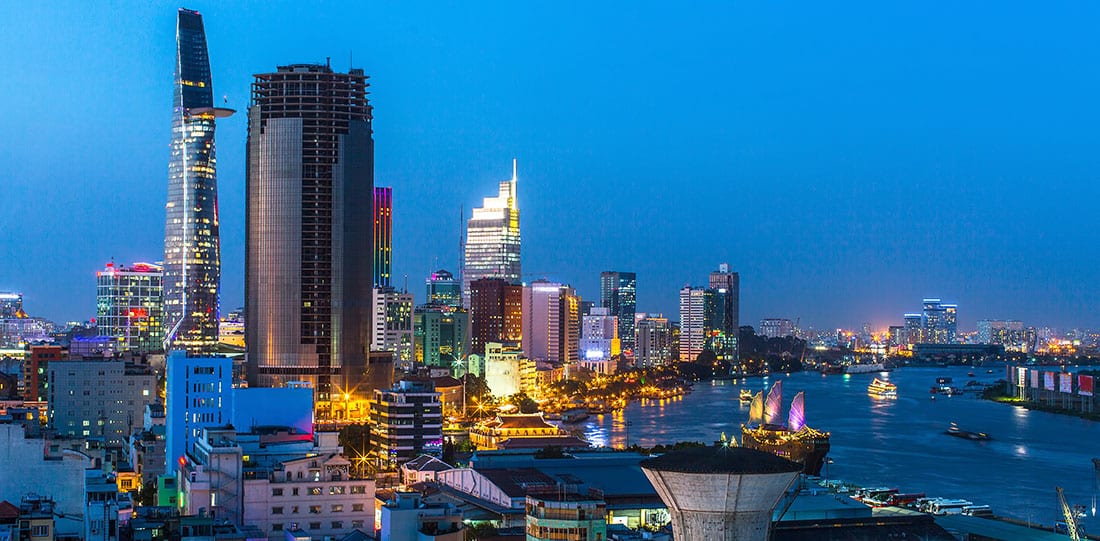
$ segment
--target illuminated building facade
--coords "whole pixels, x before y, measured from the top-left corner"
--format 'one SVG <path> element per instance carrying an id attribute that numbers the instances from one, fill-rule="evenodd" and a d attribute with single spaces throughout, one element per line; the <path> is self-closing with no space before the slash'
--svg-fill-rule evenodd
<path id="1" fill-rule="evenodd" d="M 679 304 L 680 310 L 679 361 L 693 362 L 703 350 L 706 343 L 706 311 L 707 289 L 699 287 L 686 286 L 680 290 Z"/>
<path id="2" fill-rule="evenodd" d="M 923 342 L 923 333 L 922 314 L 916 313 L 904 314 L 904 324 L 903 328 L 904 336 L 902 342 L 907 345 L 911 346 Z"/>
<path id="3" fill-rule="evenodd" d="M 374 279 L 373 284 L 375 288 L 387 287 L 391 285 L 392 266 L 392 187 L 375 187 L 373 194 L 373 222 L 374 254 L 373 269 Z"/>
<path id="4" fill-rule="evenodd" d="M 781 338 L 792 335 L 793 331 L 793 324 L 790 319 L 780 318 L 765 318 L 760 321 L 759 335 L 769 338 Z"/>
<path id="5" fill-rule="evenodd" d="M 519 284 L 521 280 L 521 252 L 520 219 L 517 195 L 517 165 L 514 159 L 512 179 L 500 182 L 498 196 L 484 198 L 482 207 L 474 209 L 471 219 L 467 223 L 463 273 L 463 286 L 464 306 L 470 307 L 470 285 L 472 281 L 484 278 L 501 278 L 512 284 Z"/>
<path id="6" fill-rule="evenodd" d="M 957 330 L 957 304 L 943 304 L 941 299 L 925 298 L 923 302 L 922 321 L 922 338 L 921 343 L 942 344 L 955 343 Z"/>
<path id="7" fill-rule="evenodd" d="M 672 327 L 667 319 L 658 314 L 650 314 L 638 321 L 637 326 L 637 345 L 634 358 L 636 366 L 646 368 L 666 365 L 670 363 L 673 357 L 672 344 Z"/>
<path id="8" fill-rule="evenodd" d="M 711 309 L 708 315 L 708 345 L 716 354 L 720 358 L 737 360 L 739 351 L 739 274 L 731 271 L 728 263 L 722 263 L 717 271 L 710 273 L 709 282 L 712 298 Z"/>
<path id="9" fill-rule="evenodd" d="M 371 415 L 372 427 L 370 434 L 371 446 L 376 454 L 377 465 L 382 469 L 394 469 L 400 464 L 424 454 L 439 456 L 442 451 L 443 438 L 442 429 L 442 403 L 433 383 L 429 381 L 400 381 L 388 390 L 377 389 L 373 391 Z"/>
<path id="10" fill-rule="evenodd" d="M 390 351 L 394 353 L 394 360 L 401 368 L 408 369 L 412 368 L 413 352 L 413 294 L 397 291 L 392 286 L 373 289 L 373 314 L 374 330 L 371 345 L 371 351 Z"/>
<path id="11" fill-rule="evenodd" d="M 610 309 L 601 307 L 593 307 L 587 315 L 582 316 L 581 333 L 578 353 L 581 360 L 607 360 L 621 353 L 621 344 L 618 332 L 618 318 L 610 314 Z"/>
<path id="12" fill-rule="evenodd" d="M 179 9 L 176 40 L 177 44 L 173 121 L 164 248 L 164 348 L 201 353 L 211 351 L 218 342 L 218 298 L 220 283 L 220 253 L 215 148 L 215 119 L 230 116 L 233 110 L 214 106 L 210 68 L 202 16 L 198 12 Z"/>
<path id="13" fill-rule="evenodd" d="M 27 316 L 23 309 L 23 295 L 20 293 L 0 292 L 0 319 L 17 319 L 26 318 Z"/>
<path id="14" fill-rule="evenodd" d="M 462 294 L 461 283 L 454 278 L 453 274 L 446 270 L 442 269 L 432 273 L 426 281 L 426 304 L 438 306 L 446 306 L 457 308 L 462 306 Z"/>
<path id="15" fill-rule="evenodd" d="M 97 311 L 96 322 L 100 334 L 116 340 L 115 351 L 135 351 L 141 353 L 160 351 L 163 346 L 163 331 L 162 306 L 163 298 L 163 267 L 146 263 L 136 263 L 129 267 L 117 266 L 109 262 L 104 270 L 97 272 Z"/>
<path id="16" fill-rule="evenodd" d="M 456 362 L 461 361 L 467 356 L 469 340 L 467 334 L 469 323 L 469 315 L 466 309 L 427 305 L 417 307 L 414 316 L 414 357 L 418 365 L 437 367 L 453 367 Z"/>
<path id="17" fill-rule="evenodd" d="M 297 64 L 278 67 L 276 72 L 255 74 L 249 113 L 247 188 L 246 287 L 246 341 L 248 348 L 248 379 L 250 386 L 275 387 L 296 381 L 308 382 L 314 387 L 319 415 L 323 416 L 333 393 L 355 393 L 366 373 L 371 340 L 373 223 L 362 211 L 362 203 L 374 199 L 373 168 L 372 110 L 367 98 L 368 79 L 360 68 L 337 74 L 327 65 Z"/>
<path id="18" fill-rule="evenodd" d="M 509 283 L 500 278 L 483 278 L 470 283 L 471 352 L 478 355 L 484 355 L 486 343 L 495 342 L 519 345 L 522 338 L 522 326 L 523 286 Z"/>
<path id="19" fill-rule="evenodd" d="M 530 359 L 555 363 L 568 364 L 577 363 L 580 334 L 580 298 L 572 287 L 542 280 L 538 280 L 523 288 L 522 321 L 522 349 Z"/>
<path id="20" fill-rule="evenodd" d="M 632 272 L 607 271 L 600 274 L 600 306 L 610 310 L 610 314 L 618 318 L 618 332 L 623 350 L 632 351 L 636 348 L 635 327 L 636 303 L 636 274 Z"/>

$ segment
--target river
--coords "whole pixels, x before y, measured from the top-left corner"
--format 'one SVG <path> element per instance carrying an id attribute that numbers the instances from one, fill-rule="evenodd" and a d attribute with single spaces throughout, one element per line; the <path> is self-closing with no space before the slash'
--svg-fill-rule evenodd
<path id="1" fill-rule="evenodd" d="M 863 485 L 897 487 L 903 492 L 923 492 L 932 497 L 960 498 L 991 506 L 995 513 L 1049 525 L 1062 519 L 1054 486 L 1063 486 L 1069 503 L 1088 507 L 1082 523 L 1088 531 L 1100 532 L 1100 517 L 1096 516 L 1098 474 L 1090 458 L 1100 456 L 1100 423 L 981 400 L 970 394 L 931 400 L 929 390 L 939 376 L 953 377 L 953 385 L 962 388 L 970 379 L 988 383 L 1004 377 L 1004 366 L 991 367 L 994 373 L 965 367 L 905 368 L 889 373 L 824 376 L 810 372 L 725 382 L 699 382 L 690 394 L 676 399 L 633 403 L 618 413 L 591 417 L 584 425 L 585 436 L 595 445 L 621 446 L 627 443 L 648 446 L 685 441 L 715 442 L 723 433 L 740 438 L 740 425 L 747 420 L 748 406 L 737 399 L 740 388 L 762 390 L 782 378 L 785 408 L 798 391 L 805 391 L 807 425 L 832 433 L 827 476 Z M 898 400 L 883 400 L 869 396 L 865 389 L 875 375 L 898 385 Z M 993 439 L 978 443 L 943 434 L 952 421 L 965 430 L 987 432 Z M 975 371 L 976 377 L 967 377 L 967 371 Z"/>

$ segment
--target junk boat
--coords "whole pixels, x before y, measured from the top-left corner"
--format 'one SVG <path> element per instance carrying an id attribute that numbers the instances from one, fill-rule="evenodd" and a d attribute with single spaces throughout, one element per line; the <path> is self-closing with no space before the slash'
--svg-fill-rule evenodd
<path id="1" fill-rule="evenodd" d="M 742 446 L 775 454 L 783 458 L 802 464 L 804 473 L 819 476 L 830 447 L 830 434 L 807 426 L 805 420 L 804 392 L 799 392 L 792 401 L 786 424 L 782 422 L 782 380 L 775 383 L 765 399 L 762 391 L 753 396 L 748 423 L 742 425 Z"/>
<path id="2" fill-rule="evenodd" d="M 868 387 L 868 392 L 871 396 L 888 399 L 898 399 L 897 386 L 887 381 L 880 380 L 876 377 Z"/>
<path id="3" fill-rule="evenodd" d="M 739 400 L 743 402 L 751 402 L 753 399 L 753 395 L 751 391 L 747 389 L 741 389 L 739 395 Z"/>

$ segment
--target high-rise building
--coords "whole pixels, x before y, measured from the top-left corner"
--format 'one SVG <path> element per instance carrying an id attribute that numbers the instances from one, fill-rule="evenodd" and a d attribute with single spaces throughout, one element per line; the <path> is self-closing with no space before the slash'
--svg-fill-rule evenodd
<path id="1" fill-rule="evenodd" d="M 373 169 L 372 110 L 367 98 L 368 79 L 360 68 L 337 74 L 327 65 L 299 64 L 278 67 L 277 71 L 255 75 L 249 112 L 247 187 L 246 308 L 249 384 L 253 386 L 282 386 L 293 380 L 312 383 L 321 416 L 333 392 L 356 392 L 366 372 L 371 338 L 373 223 L 363 213 L 363 202 L 373 200 Z"/>
<path id="2" fill-rule="evenodd" d="M 24 400 L 32 402 L 37 401 L 48 401 L 48 368 L 51 362 L 64 360 L 68 360 L 61 346 L 44 345 L 31 345 L 23 365 Z"/>
<path id="3" fill-rule="evenodd" d="M 218 342 L 218 322 L 220 275 L 220 249 L 215 150 L 215 119 L 230 116 L 235 111 L 214 105 L 209 60 L 202 16 L 196 11 L 180 9 L 177 20 L 173 123 L 164 245 L 164 349 L 181 349 L 199 353 L 211 351 Z"/>
<path id="4" fill-rule="evenodd" d="M 374 327 L 371 345 L 371 351 L 389 351 L 394 353 L 395 363 L 400 367 L 407 370 L 412 368 L 413 356 L 413 310 L 414 302 L 412 294 L 398 291 L 391 287 L 382 287 L 373 289 L 373 321 Z"/>
<path id="5" fill-rule="evenodd" d="M 766 318 L 761 320 L 760 325 L 759 334 L 769 338 L 781 338 L 792 335 L 793 329 L 793 324 L 790 319 L 780 318 Z"/>
<path id="6" fill-rule="evenodd" d="M 592 307 L 588 315 L 582 316 L 581 332 L 578 352 L 580 360 L 608 360 L 621 353 L 621 341 L 618 334 L 618 326 L 619 318 L 610 314 L 610 309 L 603 307 Z"/>
<path id="7" fill-rule="evenodd" d="M 455 363 L 464 359 L 468 353 L 468 340 L 467 331 L 469 327 L 469 314 L 465 309 L 425 305 L 416 308 L 414 315 L 414 357 L 418 365 L 434 367 L 453 367 Z"/>
<path id="8" fill-rule="evenodd" d="M 28 317 L 23 310 L 23 295 L 20 293 L 4 292 L 0 292 L 0 319 L 20 319 Z"/>
<path id="9" fill-rule="evenodd" d="M 143 425 L 145 406 L 157 402 L 157 376 L 148 366 L 132 364 L 119 359 L 53 360 L 48 365 L 48 394 L 50 426 L 60 435 L 76 438 L 101 437 L 109 443 L 122 444 L 133 430 Z"/>
<path id="10" fill-rule="evenodd" d="M 378 465 L 383 469 L 390 469 L 422 454 L 440 455 L 442 448 L 442 405 L 440 401 L 440 393 L 436 391 L 433 382 L 429 381 L 400 381 L 390 390 L 374 389 L 371 414 L 372 426 L 370 437 Z"/>
<path id="11" fill-rule="evenodd" d="M 501 278 L 512 284 L 521 283 L 521 251 L 520 218 L 517 195 L 517 167 L 514 159 L 512 179 L 500 182 L 497 196 L 484 198 L 482 207 L 473 209 L 473 214 L 467 225 L 463 272 L 462 270 L 464 306 L 470 307 L 470 283 L 481 278 Z"/>
<path id="12" fill-rule="evenodd" d="M 638 322 L 636 326 L 637 332 L 637 346 L 635 354 L 635 365 L 644 368 L 667 365 L 672 361 L 672 327 L 667 319 L 658 314 L 649 314 Z"/>
<path id="13" fill-rule="evenodd" d="M 483 356 L 486 343 L 497 342 L 515 345 L 521 342 L 523 321 L 522 313 L 523 295 L 523 286 L 509 283 L 501 278 L 483 278 L 470 283 L 471 352 Z"/>
<path id="14" fill-rule="evenodd" d="M 700 287 L 686 286 L 680 290 L 679 304 L 680 312 L 679 357 L 681 361 L 693 362 L 703 350 L 706 343 L 706 308 L 707 290 Z"/>
<path id="15" fill-rule="evenodd" d="M 943 304 L 940 298 L 927 298 L 923 300 L 922 325 L 922 343 L 943 344 L 955 342 L 957 331 L 957 304 Z"/>
<path id="16" fill-rule="evenodd" d="M 636 274 L 632 272 L 605 271 L 600 274 L 600 306 L 609 309 L 611 314 L 618 319 L 618 331 L 623 351 L 634 351 L 636 343 L 635 332 L 636 297 Z"/>
<path id="17" fill-rule="evenodd" d="M 97 311 L 96 322 L 100 334 L 116 340 L 115 351 L 133 351 L 144 353 L 162 350 L 163 346 L 163 324 L 162 313 L 163 291 L 163 267 L 146 263 L 136 263 L 129 267 L 119 266 L 109 262 L 104 270 L 97 272 Z"/>
<path id="18" fill-rule="evenodd" d="M 373 284 L 375 288 L 391 286 L 392 262 L 392 187 L 375 187 L 373 191 L 373 229 L 374 249 L 373 268 L 374 280 Z"/>
<path id="19" fill-rule="evenodd" d="M 713 304 L 714 308 L 708 340 L 710 346 L 719 358 L 737 360 L 739 351 L 739 274 L 731 271 L 728 263 L 722 263 L 717 271 L 711 273 L 709 279 L 709 286 L 713 293 Z"/>
<path id="20" fill-rule="evenodd" d="M 189 356 L 182 352 L 170 352 L 167 358 L 165 427 L 166 435 L 166 458 L 168 471 L 172 470 L 179 459 L 192 451 L 195 443 L 200 437 L 204 428 L 224 426 L 230 423 L 233 410 L 232 374 L 233 368 L 232 360 L 227 357 L 203 357 Z"/>
<path id="21" fill-rule="evenodd" d="M 462 294 L 461 285 L 449 271 L 442 269 L 432 273 L 426 282 L 426 304 L 438 306 L 445 306 L 457 308 L 462 306 Z"/>
<path id="22" fill-rule="evenodd" d="M 541 280 L 537 280 L 523 289 L 522 320 L 522 349 L 530 359 L 566 364 L 576 363 L 579 343 L 579 320 L 580 298 L 571 286 Z"/>
<path id="23" fill-rule="evenodd" d="M 910 346 L 924 342 L 923 331 L 922 314 L 916 313 L 909 313 L 904 315 L 904 336 L 902 343 Z"/>

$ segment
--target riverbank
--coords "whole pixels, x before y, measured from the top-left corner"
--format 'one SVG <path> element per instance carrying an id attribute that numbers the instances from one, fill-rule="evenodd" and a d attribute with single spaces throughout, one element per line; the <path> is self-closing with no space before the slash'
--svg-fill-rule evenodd
<path id="1" fill-rule="evenodd" d="M 1005 393 L 1003 382 L 1001 384 L 995 385 L 988 388 L 980 396 L 982 399 L 1002 404 L 1022 407 L 1029 410 L 1051 413 L 1075 417 L 1092 421 L 1100 422 L 1100 413 L 1086 413 L 1070 409 L 1053 407 L 1045 405 L 1040 403 L 1027 401 L 1019 397 L 1009 395 Z"/>

